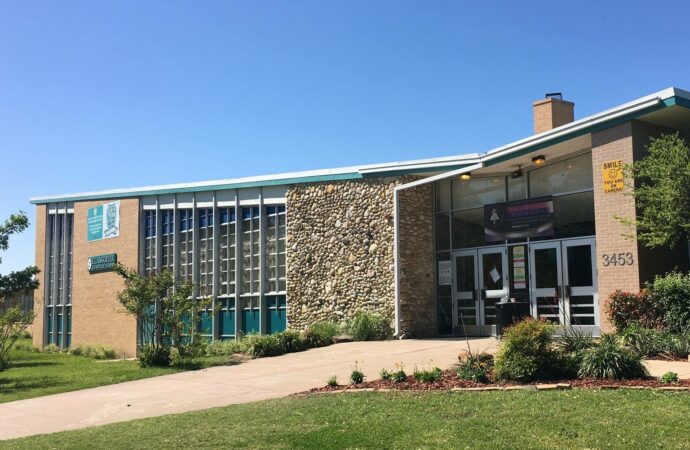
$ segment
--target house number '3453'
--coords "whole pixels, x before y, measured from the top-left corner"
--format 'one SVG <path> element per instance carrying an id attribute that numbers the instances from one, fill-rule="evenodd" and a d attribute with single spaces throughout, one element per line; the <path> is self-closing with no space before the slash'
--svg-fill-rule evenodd
<path id="1" fill-rule="evenodd" d="M 621 253 L 603 254 L 603 264 L 605 267 L 612 266 L 619 266 L 632 265 L 634 262 L 633 254 L 629 252 L 625 253 Z"/>

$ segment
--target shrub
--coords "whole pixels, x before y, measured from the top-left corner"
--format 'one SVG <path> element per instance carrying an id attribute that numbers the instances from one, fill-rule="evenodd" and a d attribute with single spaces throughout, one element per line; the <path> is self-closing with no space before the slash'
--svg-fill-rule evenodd
<path id="1" fill-rule="evenodd" d="M 389 372 L 387 369 L 383 368 L 382 368 L 379 375 L 381 380 L 386 380 L 386 381 L 390 380 L 392 376 L 392 372 Z"/>
<path id="2" fill-rule="evenodd" d="M 334 387 L 338 386 L 337 378 L 336 375 L 331 375 L 333 376 L 330 376 L 327 382 L 327 385 L 330 387 Z"/>
<path id="3" fill-rule="evenodd" d="M 247 353 L 247 344 L 245 340 L 238 340 L 232 339 L 234 340 L 219 341 L 221 340 L 214 341 L 206 346 L 206 356 L 230 356 L 237 353 Z"/>
<path id="4" fill-rule="evenodd" d="M 171 365 L 172 359 L 171 351 L 170 347 L 161 345 L 161 346 L 155 345 L 157 346 L 146 344 L 148 345 L 139 345 L 137 352 L 140 367 L 166 367 Z"/>
<path id="5" fill-rule="evenodd" d="M 60 347 L 55 344 L 49 344 L 44 347 L 42 351 L 45 353 L 63 353 L 63 351 Z"/>
<path id="6" fill-rule="evenodd" d="M 566 327 L 558 342 L 560 350 L 565 353 L 577 353 L 592 347 L 596 345 L 596 341 L 590 332 L 585 331 L 572 327 Z"/>
<path id="7" fill-rule="evenodd" d="M 523 382 L 527 382 L 539 379 L 550 379 L 562 376 L 562 368 L 559 363 L 559 354 L 552 348 L 553 336 L 556 329 L 554 325 L 542 320 L 528 318 L 507 329 L 495 358 L 495 375 L 497 379 Z"/>
<path id="8" fill-rule="evenodd" d="M 631 325 L 638 325 L 645 328 L 651 328 L 660 329 L 664 327 L 664 311 L 662 306 L 649 289 L 644 289 L 638 293 L 633 293 L 617 290 L 609 296 L 609 302 L 606 308 L 611 321 L 620 332 Z"/>
<path id="9" fill-rule="evenodd" d="M 40 350 L 32 345 L 30 342 L 18 342 L 14 344 L 13 350 L 17 351 L 34 352 L 39 352 Z"/>
<path id="10" fill-rule="evenodd" d="M 305 332 L 303 337 L 307 347 L 310 348 L 324 347 L 332 344 L 333 338 L 339 334 L 340 332 L 338 325 L 330 322 L 316 322 L 309 327 Z"/>
<path id="11" fill-rule="evenodd" d="M 622 346 L 618 341 L 614 335 L 603 335 L 598 345 L 590 349 L 583 351 L 578 375 L 583 378 L 612 379 L 620 379 L 643 378 L 648 377 L 648 373 L 641 361 L 641 357 L 631 350 Z"/>
<path id="12" fill-rule="evenodd" d="M 487 383 L 489 380 L 489 375 L 494 363 L 493 356 L 486 353 L 473 353 L 469 351 L 465 354 L 459 356 L 459 362 L 456 368 L 457 378 L 482 383 Z"/>
<path id="13" fill-rule="evenodd" d="M 654 356 L 667 351 L 670 334 L 665 332 L 654 329 L 644 328 L 636 324 L 626 327 L 620 335 L 622 343 L 641 357 L 647 357 Z"/>
<path id="14" fill-rule="evenodd" d="M 664 384 L 672 384 L 677 383 L 679 382 L 679 378 L 677 373 L 673 372 L 670 371 L 663 374 L 660 378 L 660 382 Z"/>
<path id="15" fill-rule="evenodd" d="M 666 351 L 676 357 L 686 359 L 690 354 L 690 330 L 681 333 L 675 334 L 669 334 L 668 338 L 666 342 Z"/>
<path id="16" fill-rule="evenodd" d="M 351 373 L 350 378 L 351 383 L 354 384 L 359 384 L 363 383 L 365 376 L 364 374 L 359 368 L 355 367 Z"/>
<path id="17" fill-rule="evenodd" d="M 415 369 L 413 376 L 415 380 L 423 382 L 428 383 L 434 382 L 440 380 L 442 375 L 442 371 L 439 367 L 435 367 L 430 370 L 421 370 Z"/>
<path id="18" fill-rule="evenodd" d="M 282 349 L 283 353 L 289 353 L 302 351 L 306 349 L 306 344 L 304 339 L 300 333 L 296 331 L 292 330 L 288 330 L 276 334 L 279 344 Z"/>
<path id="19" fill-rule="evenodd" d="M 345 328 L 346 332 L 351 335 L 354 341 L 363 341 L 386 340 L 392 337 L 393 332 L 389 321 L 383 317 L 377 314 L 364 311 L 359 311 L 346 323 Z"/>
<path id="20" fill-rule="evenodd" d="M 248 342 L 248 353 L 252 356 L 257 358 L 264 357 L 277 356 L 284 353 L 283 349 L 277 336 L 275 335 L 253 335 L 245 338 Z"/>
<path id="21" fill-rule="evenodd" d="M 657 276 L 651 286 L 651 290 L 658 301 L 659 306 L 664 312 L 664 319 L 668 330 L 676 333 L 683 332 L 690 327 L 690 274 L 684 274 L 677 272 L 672 272 L 662 276 Z"/>
<path id="22" fill-rule="evenodd" d="M 102 360 L 115 359 L 117 356 L 116 352 L 111 348 L 98 345 L 81 344 L 77 346 L 70 349 L 69 352 L 71 355 L 84 357 L 93 359 Z"/>

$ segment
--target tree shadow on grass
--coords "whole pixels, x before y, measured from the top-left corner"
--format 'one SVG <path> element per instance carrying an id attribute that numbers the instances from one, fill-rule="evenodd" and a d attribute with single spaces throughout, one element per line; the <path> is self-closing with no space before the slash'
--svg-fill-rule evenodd
<path id="1" fill-rule="evenodd" d="M 59 363 L 54 361 L 10 361 L 10 368 L 26 368 L 30 367 L 49 366 L 59 365 Z"/>
<path id="2" fill-rule="evenodd" d="M 3 397 L 6 395 L 15 395 L 24 392 L 33 390 L 51 388 L 61 386 L 67 384 L 67 382 L 56 379 L 39 378 L 32 380 L 22 380 L 0 377 L 0 403 L 6 401 Z"/>

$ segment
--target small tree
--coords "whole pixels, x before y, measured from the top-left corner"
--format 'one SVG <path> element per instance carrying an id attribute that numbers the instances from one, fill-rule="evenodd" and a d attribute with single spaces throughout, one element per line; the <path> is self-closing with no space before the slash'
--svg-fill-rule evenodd
<path id="1" fill-rule="evenodd" d="M 7 275 L 0 275 L 0 372 L 7 368 L 9 361 L 9 354 L 16 341 L 22 336 L 26 329 L 33 321 L 35 315 L 33 311 L 22 311 L 18 306 L 8 307 L 7 303 L 9 299 L 22 293 L 34 290 L 39 286 L 36 276 L 40 270 L 35 266 L 30 266 L 20 271 L 12 272 Z M 0 226 L 0 251 L 6 251 L 9 246 L 9 239 L 10 235 L 24 231 L 29 225 L 28 217 L 22 212 L 14 214 Z"/>
<path id="2" fill-rule="evenodd" d="M 169 351 L 171 347 L 177 350 L 178 355 L 183 358 L 191 355 L 194 347 L 200 340 L 197 324 L 201 313 L 209 307 L 211 299 L 196 299 L 192 297 L 193 287 L 192 283 L 175 281 L 170 272 L 165 270 L 151 275 L 141 275 L 135 270 L 118 265 L 116 272 L 125 279 L 125 287 L 118 295 L 118 299 L 127 313 L 135 317 L 139 325 L 144 347 L 153 354 L 162 354 Z M 140 353 L 143 347 L 139 346 Z"/>
<path id="3" fill-rule="evenodd" d="M 624 218 L 619 218 L 623 223 L 637 226 L 637 239 L 649 248 L 667 246 L 672 248 L 690 239 L 690 146 L 676 133 L 650 139 L 649 152 L 644 158 L 627 167 L 625 171 L 628 178 L 632 178 L 634 184 L 629 185 L 630 193 L 635 199 L 638 212 L 636 221 Z"/>

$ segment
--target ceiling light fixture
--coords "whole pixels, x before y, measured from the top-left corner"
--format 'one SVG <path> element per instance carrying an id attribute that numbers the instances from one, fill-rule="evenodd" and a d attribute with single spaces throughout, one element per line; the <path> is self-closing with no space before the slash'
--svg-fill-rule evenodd
<path id="1" fill-rule="evenodd" d="M 467 181 L 471 179 L 471 172 L 469 172 L 461 174 L 459 178 L 463 181 Z"/>
<path id="2" fill-rule="evenodd" d="M 532 162 L 535 166 L 539 167 L 545 164 L 545 160 L 546 160 L 544 155 L 539 155 L 532 158 Z"/>

